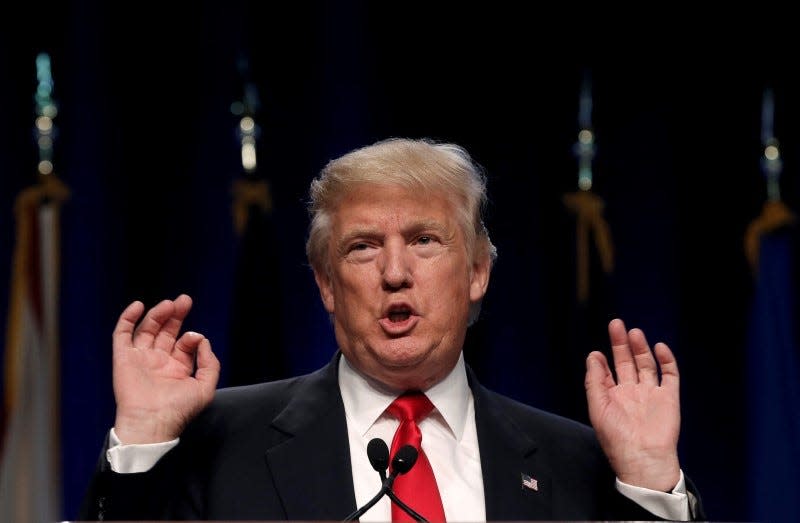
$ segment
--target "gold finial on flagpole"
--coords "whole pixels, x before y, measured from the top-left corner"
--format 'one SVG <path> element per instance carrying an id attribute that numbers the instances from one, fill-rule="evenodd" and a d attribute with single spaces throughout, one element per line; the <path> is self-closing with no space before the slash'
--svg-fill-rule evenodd
<path id="1" fill-rule="evenodd" d="M 762 100 L 762 119 L 761 140 L 764 148 L 761 160 L 761 169 L 766 179 L 766 188 L 767 198 L 758 217 L 751 222 L 746 229 L 744 239 L 744 247 L 745 255 L 753 273 L 757 275 L 761 236 L 783 227 L 796 223 L 796 216 L 781 199 L 780 190 L 780 176 L 783 168 L 779 145 L 773 128 L 774 116 L 774 95 L 772 89 L 766 88 Z"/>
<path id="2" fill-rule="evenodd" d="M 610 274 L 613 270 L 614 255 L 610 229 L 603 215 L 605 203 L 602 199 L 591 191 L 593 183 L 592 163 L 596 153 L 595 138 L 591 122 L 592 108 L 591 82 L 588 71 L 585 72 L 580 94 L 578 122 L 579 126 L 578 139 L 573 149 L 578 159 L 578 190 L 564 195 L 563 202 L 568 209 L 576 215 L 576 296 L 579 303 L 584 303 L 588 301 L 590 286 L 590 236 L 594 234 L 594 242 L 598 252 L 603 271 Z"/>
<path id="3" fill-rule="evenodd" d="M 232 190 L 233 198 L 233 219 L 235 232 L 240 235 L 244 232 L 250 210 L 253 206 L 262 212 L 269 212 L 272 207 L 272 201 L 270 188 L 266 179 L 257 177 L 258 164 L 257 151 L 257 140 L 260 133 L 260 129 L 256 121 L 256 114 L 260 104 L 256 85 L 249 79 L 249 64 L 243 56 L 239 63 L 239 69 L 243 79 L 243 97 L 232 104 L 231 112 L 240 119 L 236 130 L 240 140 L 242 175 L 233 182 Z"/>
<path id="4" fill-rule="evenodd" d="M 34 97 L 36 104 L 36 114 L 34 127 L 39 158 L 37 164 L 37 171 L 39 184 L 24 191 L 20 195 L 21 205 L 28 201 L 35 202 L 46 200 L 61 203 L 69 197 L 69 190 L 64 183 L 57 178 L 54 165 L 54 144 L 57 133 L 55 119 L 58 113 L 58 108 L 53 96 L 54 84 L 51 69 L 50 54 L 41 51 L 36 58 L 36 69 L 37 85 Z"/>

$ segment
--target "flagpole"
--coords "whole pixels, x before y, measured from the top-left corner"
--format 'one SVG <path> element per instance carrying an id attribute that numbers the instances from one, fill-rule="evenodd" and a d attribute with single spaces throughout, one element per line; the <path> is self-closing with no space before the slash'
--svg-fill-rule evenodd
<path id="1" fill-rule="evenodd" d="M 579 97 L 579 108 L 578 121 L 579 127 L 578 136 L 578 140 L 574 147 L 575 154 L 578 158 L 579 167 L 578 170 L 578 186 L 579 190 L 588 191 L 592 189 L 592 164 L 596 151 L 594 141 L 594 134 L 591 121 L 593 104 L 591 86 L 591 79 L 588 71 L 585 71 Z"/>
<path id="2" fill-rule="evenodd" d="M 235 101 L 231 106 L 231 111 L 238 119 L 237 134 L 239 138 L 240 148 L 241 170 L 240 176 L 233 182 L 233 215 L 235 231 L 241 236 L 244 232 L 248 221 L 250 210 L 254 206 L 262 212 L 269 212 L 272 207 L 271 193 L 267 181 L 257 176 L 258 168 L 257 143 L 260 133 L 260 128 L 256 121 L 256 117 L 260 104 L 257 87 L 250 77 L 249 64 L 246 58 L 242 57 L 239 61 L 238 67 L 243 80 L 243 91 L 241 100 Z"/>
<path id="3" fill-rule="evenodd" d="M 774 114 L 774 98 L 773 91 L 767 87 L 764 92 L 762 102 L 762 127 L 761 138 L 764 149 L 761 159 L 761 168 L 766 180 L 767 198 L 771 201 L 777 201 L 781 199 L 779 181 L 783 166 L 781 158 L 778 139 L 775 136 L 773 128 Z"/>
<path id="4" fill-rule="evenodd" d="M 778 229 L 797 222 L 796 216 L 781 199 L 780 188 L 780 178 L 783 167 L 779 145 L 774 129 L 775 113 L 775 104 L 774 93 L 771 88 L 765 88 L 762 98 L 761 119 L 761 140 L 763 151 L 760 160 L 760 167 L 766 183 L 766 199 L 762 207 L 761 213 L 751 222 L 746 229 L 744 239 L 744 247 L 745 255 L 754 275 L 758 273 L 760 246 L 762 236 Z"/>
<path id="5" fill-rule="evenodd" d="M 563 200 L 565 205 L 576 217 L 576 298 L 579 304 L 585 304 L 589 300 L 590 286 L 590 237 L 594 236 L 594 243 L 598 253 L 603 271 L 608 274 L 613 271 L 613 248 L 609 226 L 603 216 L 604 202 L 601 198 L 592 192 L 593 180 L 592 164 L 596 153 L 595 138 L 592 122 L 593 105 L 591 79 L 588 69 L 583 76 L 579 97 L 578 124 L 578 138 L 572 149 L 578 160 L 578 190 L 564 195 Z"/>

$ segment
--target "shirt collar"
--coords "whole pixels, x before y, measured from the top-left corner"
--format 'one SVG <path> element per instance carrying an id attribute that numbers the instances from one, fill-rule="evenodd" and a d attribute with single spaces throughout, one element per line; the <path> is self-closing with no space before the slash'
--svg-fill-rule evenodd
<path id="1" fill-rule="evenodd" d="M 339 385 L 347 417 L 359 434 L 363 437 L 384 412 L 389 405 L 402 391 L 393 390 L 360 372 L 349 363 L 343 354 L 339 361 Z M 463 435 L 472 396 L 467 380 L 464 359 L 462 351 L 455 366 L 445 378 L 433 386 L 424 391 L 456 439 L 460 441 Z"/>

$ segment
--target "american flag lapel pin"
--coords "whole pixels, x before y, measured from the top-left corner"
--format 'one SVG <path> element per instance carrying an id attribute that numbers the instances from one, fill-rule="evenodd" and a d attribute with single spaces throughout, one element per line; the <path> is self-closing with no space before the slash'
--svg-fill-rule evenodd
<path id="1" fill-rule="evenodd" d="M 530 489 L 534 491 L 538 491 L 538 481 L 534 478 L 527 474 L 521 473 L 522 488 L 526 488 Z"/>

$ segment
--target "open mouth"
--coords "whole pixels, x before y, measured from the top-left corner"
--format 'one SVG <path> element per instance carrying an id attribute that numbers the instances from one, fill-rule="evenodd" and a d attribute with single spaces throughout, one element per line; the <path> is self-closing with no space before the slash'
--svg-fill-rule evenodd
<path id="1" fill-rule="evenodd" d="M 408 320 L 412 313 L 411 309 L 404 306 L 393 308 L 388 312 L 387 317 L 392 323 L 397 323 L 402 322 Z"/>
<path id="2" fill-rule="evenodd" d="M 398 337 L 408 335 L 416 326 L 420 318 L 416 315 L 416 311 L 410 306 L 406 304 L 397 303 L 388 307 L 383 317 L 379 321 L 385 333 L 391 337 Z"/>

